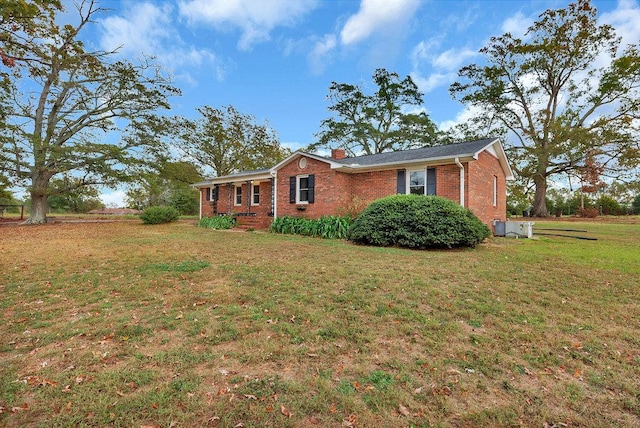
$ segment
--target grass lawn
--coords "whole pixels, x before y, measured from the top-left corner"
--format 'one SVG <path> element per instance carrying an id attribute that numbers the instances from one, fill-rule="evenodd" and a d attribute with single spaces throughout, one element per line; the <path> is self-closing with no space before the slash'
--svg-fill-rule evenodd
<path id="1" fill-rule="evenodd" d="M 640 426 L 640 223 L 569 223 L 561 226 L 583 229 L 597 242 L 545 236 L 534 240 L 492 238 L 474 250 L 416 251 L 362 247 L 345 242 L 261 233 L 205 230 L 194 227 L 193 221 L 149 227 L 137 222 L 0 226 L 0 426 L 245 427 L 261 426 L 294 427 L 331 426 L 339 427 L 618 426 Z"/>

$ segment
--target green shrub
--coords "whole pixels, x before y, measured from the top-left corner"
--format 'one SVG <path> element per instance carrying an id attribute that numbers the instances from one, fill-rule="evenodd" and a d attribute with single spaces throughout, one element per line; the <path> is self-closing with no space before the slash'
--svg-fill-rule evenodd
<path id="1" fill-rule="evenodd" d="M 223 216 L 208 217 L 204 217 L 200 219 L 198 223 L 198 227 L 201 227 L 215 229 L 229 229 L 233 228 L 236 224 L 236 219 L 230 216 L 222 215 Z"/>
<path id="2" fill-rule="evenodd" d="M 633 199 L 632 206 L 633 212 L 635 214 L 640 214 L 640 194 Z"/>
<path id="3" fill-rule="evenodd" d="M 619 202 L 610 196 L 606 195 L 601 195 L 595 202 L 596 207 L 599 208 L 601 214 L 606 215 L 617 215 L 621 214 L 622 208 Z"/>
<path id="4" fill-rule="evenodd" d="M 168 223 L 177 220 L 179 217 L 179 212 L 175 208 L 167 206 L 156 206 L 154 207 L 150 207 L 144 210 L 144 211 L 140 216 L 144 224 L 155 224 Z"/>
<path id="5" fill-rule="evenodd" d="M 374 201 L 353 223 L 348 233 L 348 239 L 359 244 L 382 246 L 396 246 L 419 249 L 434 248 L 474 247 L 490 235 L 490 230 L 470 211 L 450 200 L 434 196 L 406 195 L 394 195 Z"/>
<path id="6" fill-rule="evenodd" d="M 269 230 L 275 233 L 292 234 L 296 234 L 314 237 L 321 237 L 327 239 L 345 239 L 352 220 L 349 216 L 324 216 L 318 219 L 308 219 L 297 217 L 283 216 L 275 219 Z"/>

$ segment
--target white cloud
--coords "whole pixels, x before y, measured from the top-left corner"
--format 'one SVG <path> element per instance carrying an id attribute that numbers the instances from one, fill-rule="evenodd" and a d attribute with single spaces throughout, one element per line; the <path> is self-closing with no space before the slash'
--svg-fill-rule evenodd
<path id="1" fill-rule="evenodd" d="M 608 24 L 614 27 L 617 35 L 622 38 L 622 48 L 629 44 L 636 44 L 640 42 L 640 7 L 636 0 L 620 0 L 615 10 L 602 14 L 600 22 Z"/>
<path id="2" fill-rule="evenodd" d="M 439 87 L 452 83 L 457 77 L 457 70 L 471 59 L 479 54 L 475 51 L 465 47 L 458 49 L 452 48 L 443 52 L 437 53 L 431 51 L 439 47 L 439 41 L 434 39 L 421 42 L 413 49 L 411 56 L 413 65 L 412 78 L 422 92 L 426 93 L 430 92 Z M 425 65 L 432 71 L 428 76 L 424 77 L 420 71 Z"/>
<path id="3" fill-rule="evenodd" d="M 439 125 L 439 129 L 445 131 L 449 130 L 459 124 L 463 124 L 470 123 L 473 118 L 480 116 L 483 111 L 481 107 L 470 105 L 466 105 L 462 110 L 458 112 L 454 120 L 443 121 Z"/>
<path id="4" fill-rule="evenodd" d="M 269 40 L 271 31 L 278 26 L 292 25 L 317 6 L 317 0 L 298 0 L 294 1 L 286 0 L 186 0 L 179 3 L 179 14 L 192 22 L 201 22 L 221 26 L 229 26 L 241 29 L 242 34 L 238 43 L 238 47 L 243 50 L 249 50 L 253 44 L 263 41 Z"/>
<path id="5" fill-rule="evenodd" d="M 187 45 L 180 36 L 172 19 L 175 14 L 171 5 L 146 2 L 124 3 L 129 7 L 119 16 L 111 16 L 99 21 L 101 25 L 101 31 L 100 46 L 105 50 L 119 49 L 119 54 L 130 57 L 139 57 L 143 54 L 156 57 L 158 62 L 168 69 L 173 69 L 187 66 L 191 67 L 212 66 L 216 71 L 216 75 L 220 80 L 224 73 L 224 67 L 213 52 Z"/>
<path id="6" fill-rule="evenodd" d="M 478 55 L 476 51 L 466 48 L 456 49 L 452 48 L 434 57 L 432 61 L 432 65 L 437 68 L 443 70 L 453 71 L 453 70 L 457 71 L 468 59 Z"/>
<path id="7" fill-rule="evenodd" d="M 119 190 L 108 193 L 104 193 L 100 195 L 100 200 L 104 203 L 107 208 L 119 208 L 126 207 L 126 192 Z"/>
<path id="8" fill-rule="evenodd" d="M 356 43 L 368 37 L 377 31 L 387 33 L 391 31 L 404 29 L 405 25 L 417 9 L 420 3 L 419 0 L 361 0 L 360 8 L 358 12 L 347 20 L 341 32 L 341 42 L 345 45 Z"/>
<path id="9" fill-rule="evenodd" d="M 515 38 L 522 38 L 528 29 L 534 22 L 533 18 L 527 17 L 521 12 L 517 12 L 516 14 L 506 19 L 503 23 L 501 28 L 504 33 L 509 33 Z"/>
<path id="10" fill-rule="evenodd" d="M 316 41 L 313 48 L 308 54 L 307 58 L 312 71 L 316 74 L 321 74 L 328 64 L 328 57 L 335 48 L 336 48 L 337 44 L 336 36 L 332 34 L 327 34 L 321 39 Z"/>
<path id="11" fill-rule="evenodd" d="M 447 85 L 454 81 L 457 76 L 457 73 L 431 73 L 428 77 L 424 77 L 414 71 L 411 75 L 413 81 L 423 93 L 428 93 L 437 88 L 444 85 Z"/>

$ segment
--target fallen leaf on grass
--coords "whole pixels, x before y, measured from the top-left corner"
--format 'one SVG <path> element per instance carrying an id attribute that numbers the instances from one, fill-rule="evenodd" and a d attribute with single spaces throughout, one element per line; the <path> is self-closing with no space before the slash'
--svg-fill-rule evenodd
<path id="1" fill-rule="evenodd" d="M 410 412 L 406 407 L 401 404 L 399 404 L 398 409 L 399 413 L 403 415 L 404 416 L 410 416 Z"/>
<path id="2" fill-rule="evenodd" d="M 283 405 L 281 405 L 280 410 L 282 415 L 286 416 L 287 418 L 291 418 L 293 415 L 293 413 L 287 408 Z"/>
<path id="3" fill-rule="evenodd" d="M 350 428 L 354 428 L 357 427 L 357 416 L 354 414 L 350 414 L 347 419 L 343 420 L 342 425 L 343 426 Z"/>
<path id="4" fill-rule="evenodd" d="M 257 400 L 257 397 L 254 395 L 248 394 L 244 394 L 244 397 L 248 399 Z"/>
<path id="5" fill-rule="evenodd" d="M 11 408 L 11 412 L 14 413 L 21 412 L 19 411 L 24 411 L 29 409 L 29 405 L 26 403 L 24 403 L 23 406 L 15 406 Z"/>

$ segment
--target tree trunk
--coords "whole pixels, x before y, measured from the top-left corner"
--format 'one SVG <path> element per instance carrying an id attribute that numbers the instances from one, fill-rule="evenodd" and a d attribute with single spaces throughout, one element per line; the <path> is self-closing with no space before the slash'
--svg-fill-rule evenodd
<path id="1" fill-rule="evenodd" d="M 547 217 L 548 213 L 546 204 L 546 200 L 547 182 L 546 177 L 539 175 L 534 176 L 535 193 L 534 200 L 532 209 L 531 216 L 536 217 Z"/>
<path id="2" fill-rule="evenodd" d="M 46 214 L 48 209 L 47 200 L 47 195 L 43 194 L 37 194 L 32 191 L 31 194 L 31 204 L 30 217 L 23 224 L 42 224 L 46 223 Z"/>

